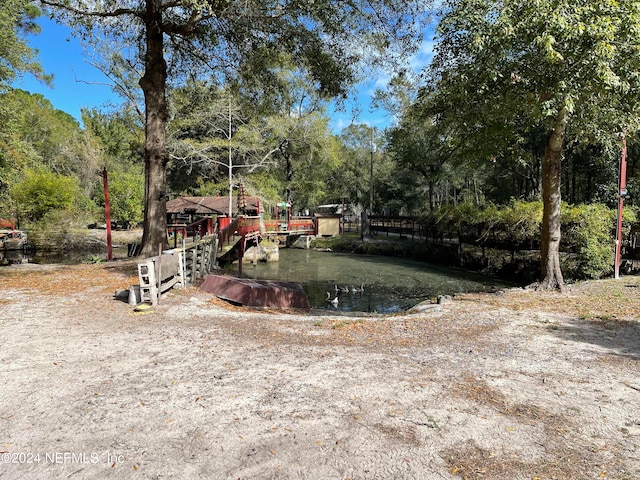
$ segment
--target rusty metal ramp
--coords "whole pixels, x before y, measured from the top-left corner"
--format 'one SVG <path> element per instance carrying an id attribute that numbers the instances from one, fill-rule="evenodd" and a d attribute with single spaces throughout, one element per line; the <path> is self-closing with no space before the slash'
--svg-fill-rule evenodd
<path id="1" fill-rule="evenodd" d="M 263 280 L 257 280 L 218 275 L 206 275 L 200 289 L 213 294 L 222 299 L 241 305 L 260 308 L 295 309 L 310 310 L 310 304 L 308 298 L 301 285 L 297 283 Z"/>

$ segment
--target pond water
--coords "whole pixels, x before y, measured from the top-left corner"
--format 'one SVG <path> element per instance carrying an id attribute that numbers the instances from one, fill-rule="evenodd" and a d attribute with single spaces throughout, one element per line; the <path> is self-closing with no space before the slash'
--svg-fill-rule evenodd
<path id="1" fill-rule="evenodd" d="M 94 263 L 107 261 L 107 257 L 106 253 L 75 252 L 69 252 L 63 253 L 37 250 L 35 251 L 0 251 L 0 266 L 6 266 L 14 264 L 23 264 L 27 263 L 38 264 L 49 264 L 54 263 L 59 264 L 72 265 L 84 263 Z M 119 259 L 127 258 L 127 247 L 121 248 L 114 248 L 113 253 L 114 258 Z"/>
<path id="2" fill-rule="evenodd" d="M 434 299 L 439 295 L 451 295 L 459 293 L 486 291 L 496 287 L 514 286 L 498 279 L 412 260 L 392 257 L 348 254 L 287 248 L 280 250 L 280 262 L 260 263 L 256 265 L 244 264 L 243 269 L 244 276 L 257 279 L 286 281 L 300 283 L 307 294 L 312 308 L 349 312 L 392 313 L 404 311 L 426 300 Z M 59 263 L 74 264 L 106 259 L 106 255 L 78 254 L 50 254 L 37 252 L 28 255 L 21 252 L 11 252 L 15 258 L 3 258 L 0 264 L 15 263 Z M 113 253 L 115 258 L 126 258 L 126 248 Z M 327 291 L 331 299 L 338 297 L 338 304 L 327 303 Z M 237 275 L 238 266 L 233 264 L 228 271 L 232 274 Z M 336 292 L 336 288 L 341 289 L 347 292 Z M 351 291 L 362 287 L 363 291 Z"/>
<path id="3" fill-rule="evenodd" d="M 400 312 L 439 295 L 450 295 L 458 293 L 485 291 L 495 287 L 512 286 L 494 278 L 441 267 L 407 259 L 379 256 L 355 255 L 288 248 L 280 250 L 280 261 L 243 266 L 244 276 L 256 279 L 287 281 L 301 283 L 313 308 L 318 308 L 350 312 L 366 312 L 389 313 Z M 336 298 L 336 287 L 350 291 L 337 294 L 338 304 L 334 305 L 326 301 L 328 291 L 331 299 Z M 358 289 L 363 285 L 363 292 L 352 292 L 353 288 Z"/>

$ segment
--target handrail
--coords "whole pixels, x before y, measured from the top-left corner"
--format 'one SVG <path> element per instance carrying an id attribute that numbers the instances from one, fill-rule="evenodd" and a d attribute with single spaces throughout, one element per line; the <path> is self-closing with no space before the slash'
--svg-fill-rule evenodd
<path id="1" fill-rule="evenodd" d="M 222 229 L 218 231 L 219 245 L 219 249 L 226 242 L 228 242 L 233 235 L 237 230 L 241 222 L 242 217 L 236 217 L 231 223 Z"/>
<path id="2" fill-rule="evenodd" d="M 184 239 L 192 236 L 195 240 L 196 236 L 201 238 L 207 235 L 213 233 L 213 219 L 210 217 L 204 217 L 188 225 L 180 224 L 167 225 L 167 232 L 181 233 Z M 174 237 L 174 249 L 177 244 L 177 234 Z"/>

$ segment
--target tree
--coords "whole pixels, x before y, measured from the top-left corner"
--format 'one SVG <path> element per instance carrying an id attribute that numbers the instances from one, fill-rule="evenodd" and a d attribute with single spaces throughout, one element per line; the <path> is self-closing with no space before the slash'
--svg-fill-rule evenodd
<path id="1" fill-rule="evenodd" d="M 90 40 L 99 29 L 103 38 L 119 39 L 132 51 L 129 64 L 136 64 L 138 57 L 144 61 L 139 84 L 144 94 L 145 106 L 145 211 L 142 255 L 152 255 L 160 244 L 166 244 L 166 198 L 167 186 L 166 167 L 169 160 L 165 135 L 168 116 L 166 90 L 170 77 L 177 83 L 206 70 L 218 80 L 230 75 L 270 85 L 283 58 L 293 62 L 310 75 L 316 90 L 325 96 L 344 96 L 348 84 L 354 82 L 363 50 L 354 46 L 366 44 L 379 48 L 371 58 L 379 61 L 388 59 L 393 55 L 376 55 L 383 49 L 394 53 L 415 46 L 414 39 L 422 34 L 424 1 L 418 0 L 354 0 L 343 2 L 313 2 L 254 0 L 245 2 L 210 0 L 127 0 L 90 2 L 96 8 L 89 8 L 82 0 L 41 0 L 42 4 L 63 15 L 78 33 Z"/>
<path id="2" fill-rule="evenodd" d="M 438 181 L 444 177 L 444 164 L 451 160 L 451 155 L 457 149 L 443 129 L 442 124 L 436 127 L 432 119 L 422 115 L 419 108 L 410 108 L 405 112 L 399 125 L 391 129 L 389 134 L 390 140 L 389 150 L 402 169 L 411 171 L 416 179 L 424 183 L 427 194 L 429 211 L 433 211 L 436 206 L 436 188 Z"/>
<path id="3" fill-rule="evenodd" d="M 451 0 L 444 4 L 434 60 L 429 71 L 427 90 L 436 97 L 441 120 L 457 124 L 459 134 L 472 139 L 485 150 L 478 153 L 500 153 L 516 133 L 539 127 L 544 128 L 544 153 L 542 159 L 542 197 L 544 206 L 541 239 L 541 289 L 564 288 L 560 262 L 561 161 L 568 133 L 572 132 L 579 141 L 613 143 L 616 134 L 635 125 L 638 119 L 637 98 L 640 74 L 637 31 L 640 26 L 640 2 L 609 0 L 595 2 L 584 0 L 497 1 L 477 0 Z"/>
<path id="4" fill-rule="evenodd" d="M 77 202 L 82 200 L 82 195 L 75 178 L 57 174 L 46 170 L 34 170 L 30 169 L 25 172 L 23 181 L 13 187 L 12 196 L 15 202 L 18 216 L 33 222 L 39 221 L 48 213 L 54 210 L 65 211 L 71 210 Z"/>
<path id="5" fill-rule="evenodd" d="M 340 189 L 339 195 L 335 195 L 334 201 L 341 197 L 346 198 L 348 202 L 352 204 L 356 214 L 368 210 L 369 215 L 374 214 L 369 208 L 373 203 L 374 199 L 371 195 L 371 181 L 377 179 L 379 160 L 378 149 L 382 147 L 384 141 L 379 130 L 364 124 L 351 124 L 342 131 L 340 139 L 344 145 L 344 152 L 345 162 L 336 173 L 336 182 Z M 372 164 L 374 169 L 373 179 L 371 177 L 371 170 Z"/>
<path id="6" fill-rule="evenodd" d="M 222 178 L 226 178 L 229 201 L 229 213 L 233 216 L 232 208 L 233 188 L 241 182 L 237 174 L 238 170 L 250 173 L 262 168 L 273 167 L 276 163 L 274 156 L 280 153 L 281 138 L 270 138 L 265 119 L 255 117 L 251 108 L 247 108 L 231 88 L 221 89 L 214 85 L 208 85 L 201 82 L 192 82 L 186 87 L 174 90 L 170 95 L 172 119 L 169 125 L 169 140 L 168 148 L 172 158 L 169 169 L 171 176 L 168 183 L 181 193 L 197 187 L 192 180 L 193 175 L 207 182 L 212 180 L 221 183 Z"/>
<path id="7" fill-rule="evenodd" d="M 131 168 L 130 171 L 118 171 L 110 172 L 108 176 L 108 181 L 111 217 L 112 221 L 127 225 L 131 227 L 134 226 L 143 219 L 144 179 L 141 171 L 137 172 L 135 168 Z M 96 192 L 96 202 L 100 203 L 104 205 L 104 192 L 103 188 L 98 188 Z"/>
<path id="8" fill-rule="evenodd" d="M 25 72 L 30 73 L 45 81 L 49 81 L 50 77 L 44 74 L 40 65 L 37 61 L 37 52 L 30 48 L 25 40 L 26 35 L 39 33 L 39 27 L 34 21 L 36 17 L 40 15 L 40 11 L 29 0 L 4 0 L 0 9 L 0 57 L 0 89 L 4 90 L 15 77 Z"/>
<path id="9" fill-rule="evenodd" d="M 79 122 L 66 113 L 55 109 L 49 101 L 39 94 L 31 94 L 19 89 L 13 89 L 8 92 L 0 95 L 0 104 L 9 105 L 13 112 L 10 120 L 11 126 L 5 130 L 5 134 L 0 141 L 0 210 L 11 209 L 12 201 L 10 195 L 12 187 L 22 182 L 26 171 L 32 169 L 60 174 L 70 177 L 76 177 L 86 197 L 91 194 L 97 181 L 98 165 L 103 165 L 99 142 L 88 130 L 81 130 Z"/>
<path id="10" fill-rule="evenodd" d="M 102 152 L 107 157 L 109 164 L 106 165 L 110 171 L 115 167 L 143 166 L 144 127 L 137 113 L 125 105 L 123 108 L 107 112 L 91 109 L 83 109 L 81 113 L 83 126 L 92 136 L 99 139 Z"/>
<path id="11" fill-rule="evenodd" d="M 29 146 L 22 141 L 16 131 L 15 117 L 20 111 L 19 99 L 9 96 L 11 92 L 10 83 L 17 77 L 25 73 L 30 73 L 44 81 L 49 81 L 50 77 L 44 75 L 41 67 L 37 61 L 37 52 L 30 48 L 26 41 L 27 35 L 39 33 L 39 26 L 33 21 L 41 12 L 28 0 L 5 0 L 0 7 L 0 93 L 2 97 L 0 103 L 0 210 L 6 201 L 6 195 L 14 172 L 13 163 L 30 156 L 32 152 Z"/>

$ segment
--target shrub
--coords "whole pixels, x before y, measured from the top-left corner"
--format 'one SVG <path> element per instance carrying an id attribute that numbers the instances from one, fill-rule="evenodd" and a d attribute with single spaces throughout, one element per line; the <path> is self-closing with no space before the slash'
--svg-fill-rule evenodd
<path id="1" fill-rule="evenodd" d="M 23 218 L 29 221 L 36 222 L 40 220 L 51 211 L 72 211 L 75 205 L 85 200 L 79 187 L 76 179 L 57 174 L 50 171 L 40 170 L 26 170 L 23 181 L 13 186 L 12 197 L 15 202 L 19 218 Z"/>
<path id="2" fill-rule="evenodd" d="M 573 206 L 563 205 L 562 210 L 563 235 L 562 240 L 563 248 L 576 254 L 577 265 L 575 275 L 579 278 L 587 278 L 594 279 L 609 275 L 613 272 L 617 210 L 608 208 L 601 204 L 575 205 Z M 629 224 L 637 219 L 634 210 L 628 208 L 624 210 L 623 227 L 623 238 L 629 234 Z"/>

